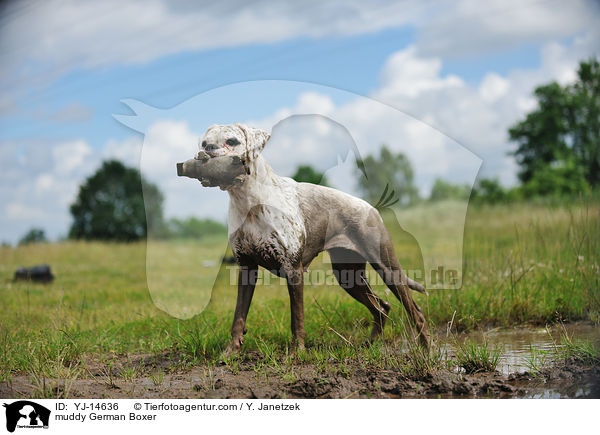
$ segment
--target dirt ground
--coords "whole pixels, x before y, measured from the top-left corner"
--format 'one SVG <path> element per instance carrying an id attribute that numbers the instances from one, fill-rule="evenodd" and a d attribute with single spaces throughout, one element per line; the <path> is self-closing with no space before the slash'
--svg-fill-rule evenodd
<path id="1" fill-rule="evenodd" d="M 351 374 L 318 373 L 317 368 L 311 365 L 297 365 L 292 371 L 282 375 L 271 369 L 256 370 L 256 361 L 251 354 L 234 371 L 226 365 L 199 367 L 178 366 L 171 355 L 155 356 L 131 355 L 127 358 L 115 356 L 109 372 L 105 363 L 92 360 L 85 362 L 86 374 L 77 379 L 64 381 L 45 380 L 49 397 L 88 398 L 453 398 L 570 397 L 600 398 L 600 365 L 586 367 L 573 360 L 560 361 L 536 375 L 526 372 L 504 376 L 498 372 L 490 373 L 465 374 L 443 369 L 423 378 L 412 378 L 399 375 L 392 370 L 370 369 L 355 367 Z M 11 381 L 0 384 L 0 397 L 8 398 L 39 397 L 40 387 L 28 376 L 13 376 Z M 136 365 L 140 371 L 136 376 L 125 376 L 125 365 Z"/>

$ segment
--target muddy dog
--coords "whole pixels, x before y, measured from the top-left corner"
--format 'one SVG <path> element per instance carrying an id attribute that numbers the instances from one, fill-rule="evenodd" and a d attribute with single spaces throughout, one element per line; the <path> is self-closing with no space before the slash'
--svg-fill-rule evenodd
<path id="1" fill-rule="evenodd" d="M 421 343 L 427 347 L 429 342 L 429 334 L 424 315 L 410 294 L 409 289 L 425 292 L 424 286 L 406 277 L 397 259 L 391 238 L 378 211 L 365 201 L 329 187 L 299 182 L 276 175 L 260 154 L 270 136 L 267 132 L 241 124 L 229 125 L 214 125 L 208 128 L 200 142 L 200 151 L 196 157 L 177 165 L 178 175 L 198 178 L 204 186 L 218 186 L 229 193 L 228 234 L 229 242 L 239 266 L 237 302 L 233 321 L 231 351 L 237 351 L 242 347 L 246 321 L 254 291 L 257 271 L 260 266 L 287 280 L 291 309 L 291 325 L 294 348 L 302 348 L 304 344 L 303 273 L 320 252 L 327 251 L 331 257 L 333 271 L 341 287 L 354 298 L 368 308 L 374 319 L 371 334 L 372 341 L 381 334 L 391 306 L 371 290 L 365 274 L 366 263 L 370 263 L 393 293 L 403 304 L 414 324 Z"/>

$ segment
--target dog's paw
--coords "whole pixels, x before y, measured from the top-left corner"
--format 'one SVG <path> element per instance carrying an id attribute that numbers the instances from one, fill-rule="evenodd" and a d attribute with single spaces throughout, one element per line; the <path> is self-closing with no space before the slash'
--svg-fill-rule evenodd
<path id="1" fill-rule="evenodd" d="M 241 336 L 239 337 L 233 338 L 231 342 L 228 344 L 227 348 L 223 351 L 223 355 L 228 356 L 232 355 L 237 354 L 239 353 L 242 347 L 243 343 L 243 337 Z"/>

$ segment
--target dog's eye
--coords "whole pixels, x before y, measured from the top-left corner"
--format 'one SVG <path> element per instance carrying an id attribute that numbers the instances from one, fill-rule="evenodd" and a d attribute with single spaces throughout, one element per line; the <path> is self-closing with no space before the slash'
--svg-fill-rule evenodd
<path id="1" fill-rule="evenodd" d="M 207 144 L 206 141 L 203 141 L 201 145 L 204 149 L 205 148 Z"/>
<path id="2" fill-rule="evenodd" d="M 226 144 L 230 146 L 235 146 L 240 144 L 239 140 L 236 138 L 229 138 L 231 139 L 227 139 Z"/>

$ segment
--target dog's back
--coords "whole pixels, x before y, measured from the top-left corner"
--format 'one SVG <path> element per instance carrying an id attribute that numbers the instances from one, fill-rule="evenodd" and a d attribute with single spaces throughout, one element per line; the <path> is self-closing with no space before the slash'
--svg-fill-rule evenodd
<path id="1" fill-rule="evenodd" d="M 303 263 L 306 264 L 321 251 L 336 248 L 343 248 L 371 256 L 380 245 L 379 235 L 387 233 L 379 212 L 366 201 L 332 188 L 308 183 L 297 183 L 297 192 L 307 234 Z M 371 237 L 366 237 L 369 233 Z"/>

